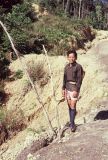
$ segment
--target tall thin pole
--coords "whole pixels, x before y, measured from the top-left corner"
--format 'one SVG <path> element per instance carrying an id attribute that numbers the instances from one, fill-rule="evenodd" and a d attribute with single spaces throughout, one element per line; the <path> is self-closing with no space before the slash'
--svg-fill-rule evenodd
<path id="1" fill-rule="evenodd" d="M 59 118 L 58 105 L 55 95 L 54 88 L 54 86 L 52 74 L 51 67 L 48 56 L 47 51 L 44 45 L 43 44 L 43 49 L 45 53 L 46 57 L 49 70 L 50 76 L 50 80 L 52 91 L 52 95 L 54 99 L 55 103 L 56 115 L 57 122 L 58 128 L 58 137 L 60 141 L 60 125 Z"/>

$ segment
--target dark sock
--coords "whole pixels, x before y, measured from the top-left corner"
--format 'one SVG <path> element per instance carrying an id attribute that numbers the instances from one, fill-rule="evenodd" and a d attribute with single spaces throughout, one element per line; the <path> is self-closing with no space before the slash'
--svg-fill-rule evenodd
<path id="1" fill-rule="evenodd" d="M 71 121 L 71 108 L 69 106 L 69 113 L 70 123 Z"/>
<path id="2" fill-rule="evenodd" d="M 75 109 L 71 109 L 69 106 L 69 110 L 70 122 L 71 122 L 70 126 L 73 127 L 75 126 L 75 121 L 74 123 L 76 112 L 76 107 Z"/>

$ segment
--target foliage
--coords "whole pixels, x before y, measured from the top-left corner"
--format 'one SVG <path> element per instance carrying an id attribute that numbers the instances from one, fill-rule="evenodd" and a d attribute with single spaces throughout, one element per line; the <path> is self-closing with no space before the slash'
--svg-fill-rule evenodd
<path id="1" fill-rule="evenodd" d="M 16 109 L 11 111 L 7 111 L 2 109 L 0 111 L 0 119 L 1 135 L 2 135 L 6 134 L 6 138 L 4 140 L 4 137 L 0 137 L 3 138 L 2 144 L 6 139 L 11 138 L 19 132 L 23 130 L 23 129 L 27 127 L 25 118 L 23 114 L 22 110 L 20 110 L 16 108 Z"/>
<path id="2" fill-rule="evenodd" d="M 3 13 L 1 18 L 6 27 L 7 27 L 8 31 L 14 40 L 14 43 L 17 48 L 21 50 L 22 48 L 26 53 L 26 41 L 30 38 L 28 33 L 28 30 L 32 29 L 31 28 L 31 20 L 27 15 L 28 11 L 29 13 L 30 8 L 30 4 L 25 2 L 25 3 L 14 5 L 11 11 L 12 12 L 6 13 L 8 14 Z M 9 49 L 11 48 L 10 43 L 8 39 L 6 34 L 3 31 L 2 41 L 3 43 L 1 45 L 3 52 L 5 52 Z"/>
<path id="3" fill-rule="evenodd" d="M 56 0 L 33 0 L 33 2 L 38 4 L 42 7 L 44 7 L 48 9 L 50 11 L 52 11 L 52 9 L 56 8 Z"/>
<path id="4" fill-rule="evenodd" d="M 70 17 L 70 19 L 85 21 L 87 18 L 91 25 L 99 29 L 107 29 L 107 25 L 104 25 L 104 23 L 107 23 L 107 18 L 104 17 L 107 17 L 107 7 L 108 3 L 104 3 L 104 1 L 100 0 L 71 0 L 66 1 L 56 0 L 34 0 L 34 2 L 44 6 L 45 7 L 52 13 L 56 13 L 55 14 L 60 16 L 61 17 Z M 92 20 L 93 17 L 93 22 Z M 88 24 L 89 26 L 89 23 Z"/>
<path id="5" fill-rule="evenodd" d="M 20 70 L 17 70 L 15 74 L 15 78 L 20 79 L 23 77 L 23 71 L 19 69 Z"/>
<path id="6" fill-rule="evenodd" d="M 70 36 L 76 33 L 77 35 L 77 31 L 73 28 L 75 28 L 75 25 L 77 29 L 80 24 L 80 26 L 82 25 L 83 27 L 83 24 L 78 23 L 78 22 L 74 24 L 74 21 L 67 18 L 62 17 L 61 19 L 59 16 L 49 15 L 51 16 L 43 17 L 43 18 L 41 22 L 37 22 L 35 26 L 34 25 L 34 29 L 38 34 L 42 34 L 46 36 L 45 37 L 48 39 L 49 42 L 56 43 L 62 39 L 68 38 Z"/>
<path id="7" fill-rule="evenodd" d="M 50 45 L 51 43 L 53 47 L 52 46 L 53 50 L 51 51 L 50 49 L 50 55 L 63 55 L 64 52 L 70 47 L 68 43 L 69 40 L 67 39 L 72 39 L 73 36 L 76 42 L 77 40 L 77 46 L 82 47 L 84 47 L 84 42 L 85 42 L 94 38 L 94 36 L 92 36 L 91 30 L 87 30 L 86 28 L 88 28 L 88 24 L 90 24 L 89 20 L 88 19 L 82 20 L 71 19 L 67 17 L 64 16 L 60 17 L 59 16 L 50 14 L 46 17 L 42 17 L 41 19 L 42 20 L 35 23 L 37 24 L 34 24 L 34 30 L 38 35 L 42 35 L 42 36 L 46 37 Z M 86 35 L 85 33 L 82 34 L 83 30 L 84 31 L 84 27 L 86 31 Z M 76 49 L 79 47 L 74 48 Z"/>
<path id="8" fill-rule="evenodd" d="M 23 3 L 13 6 L 11 12 L 3 14 L 5 13 L 2 9 L 1 14 L 1 18 L 7 27 L 10 34 L 14 40 L 14 43 L 16 47 L 20 52 L 26 53 L 33 52 L 31 51 L 37 52 L 37 44 L 34 44 L 31 46 L 28 45 L 30 41 L 30 40 L 35 39 L 37 35 L 41 35 L 45 37 L 49 42 L 55 45 L 62 39 L 66 39 L 73 35 L 74 37 L 75 35 L 77 39 L 82 41 L 82 38 L 78 30 L 85 26 L 90 26 L 90 25 L 96 28 L 100 28 L 100 29 L 105 27 L 104 23 L 106 22 L 105 15 L 104 17 L 105 13 L 103 11 L 103 4 L 98 1 L 98 0 L 94 2 L 92 1 L 82 1 L 82 7 L 86 7 L 81 10 L 81 14 L 79 17 L 78 9 L 74 8 L 75 13 L 70 10 L 69 10 L 68 15 L 67 17 L 67 12 L 65 13 L 67 3 L 67 1 L 64 6 L 63 2 L 64 1 L 60 1 L 54 0 L 55 1 L 49 0 L 32 0 L 31 2 L 27 1 L 24 1 Z M 49 14 L 51 15 L 44 17 L 41 18 L 41 21 L 36 21 L 38 22 L 34 23 L 34 28 L 32 27 L 33 25 L 31 19 L 27 16 L 30 11 L 32 1 L 33 3 L 37 3 L 42 7 L 49 9 L 47 10 L 54 14 L 53 15 Z M 10 43 L 5 34 L 1 32 L 1 34 L 0 32 L 2 38 L 0 41 L 1 41 L 1 45 L 2 51 L 0 52 L 5 52 L 9 49 L 11 49 Z M 70 6 L 71 10 L 73 6 L 72 4 L 75 3 L 74 7 L 75 6 L 80 9 L 79 6 L 79 2 L 77 1 L 71 1 Z"/>
<path id="9" fill-rule="evenodd" d="M 4 123 L 5 124 L 7 129 L 11 132 L 20 131 L 24 128 L 25 128 L 25 118 L 23 114 L 22 110 L 17 109 L 15 110 L 6 112 L 5 116 Z"/>
<path id="10" fill-rule="evenodd" d="M 5 117 L 5 115 L 3 109 L 0 109 L 0 122 L 3 122 Z"/>

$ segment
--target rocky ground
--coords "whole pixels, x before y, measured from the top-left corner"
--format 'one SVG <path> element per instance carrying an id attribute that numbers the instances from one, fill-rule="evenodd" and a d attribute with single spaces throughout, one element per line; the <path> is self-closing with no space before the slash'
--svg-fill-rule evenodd
<path id="1" fill-rule="evenodd" d="M 64 136 L 62 139 L 62 143 L 53 143 L 46 147 L 36 152 L 35 148 L 31 153 L 28 148 L 28 152 L 25 159 L 36 159 L 47 160 L 60 159 L 69 160 L 73 158 L 74 160 L 80 159 L 93 160 L 91 159 L 107 160 L 108 156 L 106 149 L 108 145 L 107 132 L 107 123 L 108 93 L 108 76 L 107 71 L 108 67 L 107 63 L 108 57 L 108 32 L 101 31 L 97 33 L 97 37 L 89 46 L 91 45 L 91 49 L 88 49 L 87 53 L 83 55 L 83 51 L 78 50 L 78 62 L 81 63 L 86 73 L 83 82 L 80 95 L 81 99 L 78 101 L 77 108 L 78 113 L 76 119 L 76 124 L 79 125 L 77 130 L 74 134 L 70 134 L 68 129 L 64 134 Z M 24 115 L 27 126 L 27 128 L 15 135 L 12 139 L 8 140 L 0 146 L 0 160 L 15 160 L 22 152 L 26 148 L 31 146 L 33 142 L 37 140 L 44 135 L 45 130 L 48 135 L 49 133 L 48 124 L 42 111 L 41 105 L 39 103 L 33 91 L 29 88 L 27 79 L 25 74 L 22 79 L 18 79 L 14 81 L 7 83 L 5 89 L 6 91 L 11 93 L 10 98 L 6 105 L 7 111 L 11 111 L 16 110 L 16 116 L 19 109 Z M 53 127 L 57 127 L 57 122 L 56 111 L 55 106 L 57 105 L 59 112 L 60 123 L 61 129 L 68 121 L 68 112 L 66 102 L 62 102 L 58 105 L 51 96 L 52 92 L 50 81 L 42 88 L 38 87 L 38 91 L 41 97 L 49 115 L 52 123 Z M 66 63 L 66 57 L 60 56 L 56 57 L 50 57 L 51 68 L 53 72 L 52 74 L 54 78 L 53 82 L 56 93 L 56 99 L 59 100 L 61 99 L 61 93 L 63 70 L 64 66 Z M 26 63 L 37 62 L 44 59 L 44 64 L 47 70 L 48 69 L 44 55 L 29 55 L 25 56 Z M 13 62 L 10 67 L 12 71 L 16 71 L 22 67 L 18 60 Z M 99 121 L 93 122 L 95 117 L 95 119 L 100 119 Z M 105 122 L 100 120 L 105 119 Z"/>
<path id="2" fill-rule="evenodd" d="M 108 146 L 108 132 L 107 128 L 108 120 L 104 120 L 106 121 L 99 121 L 83 125 L 78 127 L 77 131 L 74 133 L 69 134 L 69 132 L 67 132 L 65 133 L 65 138 L 63 138 L 61 142 L 52 143 L 52 144 L 47 147 L 45 147 L 36 152 L 34 151 L 36 150 L 31 150 L 31 153 L 29 149 L 29 151 L 28 155 L 26 154 L 21 154 L 19 160 L 27 160 L 31 159 L 36 160 L 53 160 L 57 159 L 62 160 L 82 160 L 80 159 L 87 160 L 107 160 L 108 158 L 108 154 L 107 150 Z M 108 119 L 108 116 L 107 117 Z M 67 136 L 66 134 L 67 133 Z"/>

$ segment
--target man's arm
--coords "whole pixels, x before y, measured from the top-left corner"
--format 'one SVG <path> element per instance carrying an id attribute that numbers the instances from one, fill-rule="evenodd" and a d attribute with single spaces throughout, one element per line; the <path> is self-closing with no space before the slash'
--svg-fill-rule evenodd
<path id="1" fill-rule="evenodd" d="M 62 88 L 62 93 L 63 97 L 65 97 L 65 93 L 66 85 L 66 68 L 64 68 L 63 83 Z"/>
<path id="2" fill-rule="evenodd" d="M 77 69 L 77 83 L 76 81 L 77 92 L 79 92 L 81 87 L 82 81 L 82 75 L 83 77 L 82 73 L 83 75 L 83 69 L 81 65 L 79 65 Z"/>

